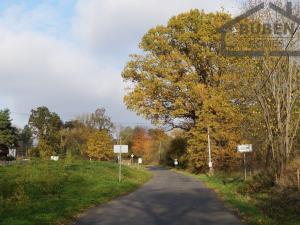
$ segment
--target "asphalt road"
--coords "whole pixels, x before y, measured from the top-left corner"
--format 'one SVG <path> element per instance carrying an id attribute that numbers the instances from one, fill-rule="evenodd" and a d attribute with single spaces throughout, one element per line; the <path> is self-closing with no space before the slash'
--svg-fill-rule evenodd
<path id="1" fill-rule="evenodd" d="M 232 213 L 227 210 L 213 192 L 205 188 L 201 182 L 193 178 L 164 169 L 154 167 L 150 169 L 154 172 L 154 177 L 140 189 L 126 196 L 121 197 L 101 206 L 89 210 L 77 221 L 71 224 L 78 225 L 243 225 Z"/>

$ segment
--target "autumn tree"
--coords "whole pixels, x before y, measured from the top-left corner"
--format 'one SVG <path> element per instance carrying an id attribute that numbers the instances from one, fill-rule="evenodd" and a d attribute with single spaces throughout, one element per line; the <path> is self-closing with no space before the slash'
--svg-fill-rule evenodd
<path id="1" fill-rule="evenodd" d="M 207 14 L 202 11 L 196 10 L 191 10 L 190 12 L 181 14 L 170 19 L 167 26 L 158 26 L 148 31 L 143 38 L 140 44 L 140 48 L 144 51 L 144 55 L 131 55 L 132 59 L 126 66 L 122 74 L 124 80 L 130 83 L 129 91 L 125 97 L 124 100 L 128 108 L 149 119 L 155 124 L 162 124 L 172 128 L 179 128 L 187 130 L 195 126 L 197 118 L 197 111 L 201 109 L 202 103 L 194 91 L 198 84 L 208 85 L 212 85 L 212 78 L 222 74 L 223 70 L 223 63 L 220 54 L 220 35 L 216 30 L 223 25 L 225 21 L 229 20 L 230 16 L 224 13 L 211 13 Z"/>
<path id="2" fill-rule="evenodd" d="M 25 125 L 23 129 L 20 131 L 18 139 L 19 139 L 19 149 L 25 157 L 26 156 L 28 155 L 28 149 L 32 147 L 33 143 L 33 139 L 32 132 L 29 126 L 27 125 Z"/>
<path id="3" fill-rule="evenodd" d="M 62 127 L 62 122 L 59 116 L 55 112 L 50 112 L 47 107 L 43 106 L 32 110 L 29 120 L 29 125 L 33 133 L 38 140 L 38 145 L 36 149 L 37 153 L 36 154 L 44 157 L 48 157 L 54 154 L 59 154 L 61 141 L 60 130 Z"/>
<path id="4" fill-rule="evenodd" d="M 114 127 L 110 117 L 105 114 L 106 112 L 107 111 L 103 108 L 98 108 L 92 113 L 83 115 L 78 118 L 78 120 L 86 126 L 91 129 L 94 129 L 100 131 L 105 130 L 111 133 Z"/>
<path id="5" fill-rule="evenodd" d="M 256 75 L 245 76 L 243 81 L 251 92 L 244 92 L 243 99 L 249 99 L 252 104 L 251 109 L 255 104 L 256 120 L 260 117 L 259 126 L 260 134 L 265 140 L 263 145 L 259 153 L 263 156 L 265 165 L 267 169 L 274 174 L 278 183 L 283 174 L 288 163 L 295 157 L 296 151 L 296 136 L 299 130 L 300 114 L 299 115 L 300 103 L 300 68 L 297 61 L 289 57 L 280 57 L 276 58 L 267 56 L 260 59 L 260 66 L 252 71 Z M 259 137 L 255 139 L 260 140 Z"/>
<path id="6" fill-rule="evenodd" d="M 113 148 L 113 144 L 112 137 L 105 131 L 98 131 L 91 134 L 90 135 L 87 142 L 87 148 L 86 153 L 88 157 L 92 159 L 97 160 L 107 161 L 113 159 L 114 155 L 112 150 Z"/>
<path id="7" fill-rule="evenodd" d="M 123 129 L 121 129 L 119 137 L 121 140 L 121 144 L 128 145 L 129 150 L 128 153 L 130 155 L 132 154 L 133 138 L 134 132 L 134 128 L 128 126 Z"/>
<path id="8" fill-rule="evenodd" d="M 61 133 L 62 141 L 61 147 L 65 155 L 79 157 L 77 156 L 85 157 L 97 159 L 96 155 L 99 147 L 99 143 L 96 143 L 95 140 L 96 136 L 100 137 L 101 135 L 104 140 L 103 146 L 107 144 L 107 135 L 110 137 L 113 130 L 114 129 L 114 125 L 111 121 L 110 117 L 106 115 L 104 108 L 97 108 L 95 112 L 82 115 L 73 120 L 65 122 L 64 126 L 60 133 Z M 98 151 L 103 151 L 103 155 L 100 154 L 98 159 L 105 160 L 107 154 L 105 153 L 104 148 Z M 112 151 L 111 146 L 108 150 Z M 95 155 L 92 154 L 95 153 Z"/>
<path id="9" fill-rule="evenodd" d="M 90 136 L 94 131 L 84 125 L 84 124 L 77 120 L 70 120 L 72 121 L 67 121 L 64 125 L 62 131 L 61 129 L 62 143 L 62 149 L 64 150 L 64 154 L 75 157 L 78 156 L 82 156 L 84 157 L 88 155 L 86 154 L 87 148 L 87 142 Z"/>
<path id="10" fill-rule="evenodd" d="M 146 157 L 148 160 L 149 154 L 150 150 L 151 152 L 150 138 L 145 129 L 141 127 L 136 127 L 134 130 L 134 132 L 132 142 L 132 150 L 134 155 L 141 157 Z"/>
<path id="11" fill-rule="evenodd" d="M 234 108 L 235 104 L 231 96 L 226 94 L 224 82 L 229 71 L 228 66 L 233 59 L 227 59 L 221 55 L 221 36 L 218 30 L 231 17 L 225 13 L 207 13 L 197 10 L 191 10 L 190 12 L 181 14 L 170 19 L 167 26 L 158 26 L 148 31 L 143 38 L 139 47 L 144 51 L 143 55 L 132 55 L 122 74 L 125 81 L 129 82 L 130 86 L 124 101 L 128 108 L 149 119 L 155 124 L 159 124 L 171 129 L 178 128 L 189 132 L 190 148 L 188 155 L 191 159 L 192 167 L 200 169 L 198 161 L 203 165 L 208 163 L 204 155 L 207 150 L 207 144 L 198 141 L 200 132 L 203 136 L 209 125 L 214 131 L 213 135 L 216 141 L 216 146 L 222 147 L 223 152 L 216 148 L 215 154 L 221 159 L 217 161 L 228 160 L 228 165 L 230 161 L 237 160 L 238 155 L 233 153 L 236 147 L 235 145 L 241 138 L 230 122 L 235 117 L 238 121 L 241 116 L 240 112 Z M 220 166 L 221 169 L 227 166 Z M 222 109 L 223 105 L 227 108 Z"/>
<path id="12" fill-rule="evenodd" d="M 164 155 L 164 164 L 168 165 L 169 166 L 174 166 L 174 160 L 177 159 L 179 164 L 178 166 L 182 168 L 183 168 L 187 167 L 188 163 L 187 152 L 187 138 L 185 138 L 183 134 L 182 135 L 173 137 L 170 141 L 170 142 Z"/>
<path id="13" fill-rule="evenodd" d="M 259 149 L 255 153 L 265 165 L 265 169 L 272 173 L 278 183 L 284 174 L 287 165 L 297 154 L 296 142 L 297 142 L 296 136 L 299 131 L 300 115 L 299 111 L 300 95 L 300 67 L 298 59 L 287 54 L 283 54 L 276 57 L 270 56 L 270 53 L 275 50 L 281 51 L 286 50 L 291 52 L 298 50 L 299 34 L 299 26 L 293 29 L 287 36 L 280 36 L 272 34 L 264 38 L 275 40 L 281 38 L 282 46 L 276 49 L 272 49 L 272 47 L 264 46 L 265 55 L 256 59 L 254 64 L 245 64 L 236 66 L 233 70 L 239 70 L 242 77 L 238 73 L 234 73 L 239 79 L 232 79 L 237 82 L 233 87 L 235 93 L 232 96 L 242 104 L 248 115 L 245 121 L 249 128 L 257 127 L 248 133 L 253 142 L 260 142 L 255 149 Z M 278 15 L 270 10 L 261 10 L 247 20 L 262 23 L 271 21 L 275 23 L 288 23 L 287 18 Z M 244 0 L 243 3 L 244 10 L 251 8 L 265 1 Z M 278 0 L 272 1 L 272 3 L 282 8 L 286 7 L 286 1 Z M 294 7 L 290 9 L 293 15 L 299 14 L 299 2 L 297 7 L 294 1 Z M 248 131 L 243 129 L 242 132 Z"/>
<path id="14" fill-rule="evenodd" d="M 164 156 L 168 148 L 171 137 L 162 129 L 158 128 L 153 128 L 148 130 L 148 134 L 150 138 L 151 143 L 150 144 L 150 148 L 149 155 L 148 157 L 150 161 L 155 162 L 162 163 L 163 159 Z"/>
<path id="15" fill-rule="evenodd" d="M 242 118 L 239 112 L 239 109 L 227 101 L 226 96 L 223 96 L 219 93 L 225 93 L 218 90 L 221 88 L 214 88 L 213 90 L 201 91 L 203 98 L 203 107 L 201 111 L 199 111 L 198 120 L 195 127 L 189 132 L 188 147 L 188 154 L 190 163 L 195 171 L 203 171 L 207 170 L 208 164 L 208 153 L 207 149 L 208 141 L 208 128 L 210 133 L 212 158 L 213 165 L 215 169 L 229 171 L 238 168 L 240 163 L 239 158 L 239 154 L 236 150 L 237 145 L 243 141 L 240 131 L 240 125 Z"/>

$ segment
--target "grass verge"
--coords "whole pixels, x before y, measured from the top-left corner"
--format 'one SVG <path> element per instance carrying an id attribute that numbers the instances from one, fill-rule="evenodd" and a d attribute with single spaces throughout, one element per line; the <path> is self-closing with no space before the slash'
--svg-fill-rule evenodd
<path id="1" fill-rule="evenodd" d="M 243 180 L 233 176 L 228 176 L 228 174 L 217 174 L 214 176 L 208 176 L 204 174 L 196 175 L 184 172 L 187 175 L 193 176 L 202 181 L 209 188 L 214 190 L 223 201 L 227 207 L 233 211 L 244 223 L 251 225 L 300 225 L 299 213 L 297 216 L 297 212 L 290 210 L 288 204 L 284 203 L 284 201 L 278 201 L 275 204 L 275 199 L 279 199 L 275 196 L 279 193 L 271 190 L 267 192 L 260 192 L 249 194 L 243 192 L 252 180 L 245 183 Z M 296 209 L 295 204 L 293 209 Z"/>
<path id="2" fill-rule="evenodd" d="M 123 180 L 120 184 L 118 181 L 118 168 L 117 164 L 106 162 L 74 161 L 73 162 L 61 161 L 57 162 L 49 161 L 34 161 L 24 165 L 15 165 L 4 167 L 0 167 L 0 225 L 30 225 L 65 224 L 85 209 L 108 201 L 117 196 L 122 195 L 134 190 L 147 181 L 151 176 L 150 172 L 140 169 L 141 170 L 134 169 L 124 166 L 122 169 Z"/>

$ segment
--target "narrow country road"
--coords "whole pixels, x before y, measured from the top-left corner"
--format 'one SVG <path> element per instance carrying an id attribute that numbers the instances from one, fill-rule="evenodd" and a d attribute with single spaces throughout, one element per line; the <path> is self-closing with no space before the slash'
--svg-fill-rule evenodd
<path id="1" fill-rule="evenodd" d="M 205 188 L 201 182 L 193 178 L 161 168 L 154 167 L 150 169 L 154 172 L 154 177 L 140 189 L 126 196 L 121 197 L 101 206 L 95 208 L 88 211 L 78 220 L 71 224 L 76 225 L 243 225 L 232 213 L 227 210 L 213 192 Z"/>

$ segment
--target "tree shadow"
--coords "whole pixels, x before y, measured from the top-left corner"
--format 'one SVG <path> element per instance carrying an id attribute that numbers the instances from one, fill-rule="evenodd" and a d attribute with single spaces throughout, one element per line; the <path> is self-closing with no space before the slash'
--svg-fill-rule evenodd
<path id="1" fill-rule="evenodd" d="M 213 192 L 203 187 L 203 185 L 195 179 L 174 173 L 170 173 L 167 169 L 156 167 L 150 167 L 149 169 L 156 172 L 153 173 L 157 178 L 150 181 L 139 190 L 124 197 L 116 199 L 105 205 L 90 210 L 73 225 L 153 225 L 226 225 L 241 225 L 242 223 L 232 214 L 226 209 Z M 168 173 L 166 177 L 164 173 Z"/>

